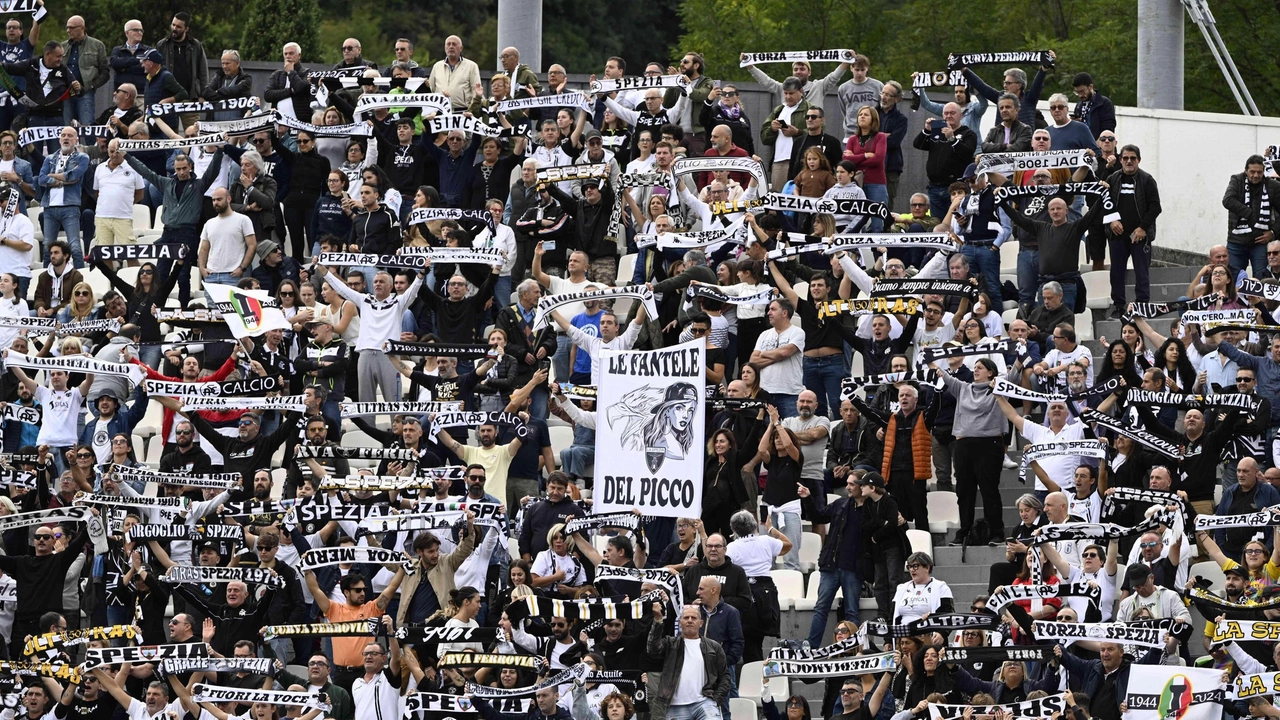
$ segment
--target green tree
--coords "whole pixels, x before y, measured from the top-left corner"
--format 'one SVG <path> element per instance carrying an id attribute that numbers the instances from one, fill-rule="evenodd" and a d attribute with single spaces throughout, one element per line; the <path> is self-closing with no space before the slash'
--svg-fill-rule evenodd
<path id="1" fill-rule="evenodd" d="M 296 42 L 301 46 L 303 58 L 316 57 L 320 51 L 320 14 L 317 0 L 258 0 L 248 9 L 241 49 L 242 58 L 249 60 L 279 60 L 283 46 L 288 42 Z"/>
<path id="2" fill-rule="evenodd" d="M 189 34 L 201 41 L 209 57 L 216 59 L 222 50 L 238 47 L 244 25 L 241 16 L 246 4 L 245 0 L 93 0 L 83 4 L 77 3 L 75 11 L 50 3 L 50 16 L 44 25 L 49 32 L 42 32 L 42 38 L 65 40 L 64 21 L 70 14 L 79 14 L 85 18 L 88 33 L 102 41 L 109 49 L 124 42 L 123 24 L 132 19 L 141 20 L 144 30 L 144 42 L 151 46 L 169 35 L 172 18 L 179 11 L 186 12 L 193 16 Z"/>

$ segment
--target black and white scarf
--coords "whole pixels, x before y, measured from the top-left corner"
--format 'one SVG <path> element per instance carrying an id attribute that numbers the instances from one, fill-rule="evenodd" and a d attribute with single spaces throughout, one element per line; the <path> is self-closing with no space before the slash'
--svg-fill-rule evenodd
<path id="1" fill-rule="evenodd" d="M 847 49 L 831 49 L 829 50 L 794 51 L 740 53 L 740 68 L 766 63 L 821 62 L 846 63 L 851 64 L 857 59 L 854 51 Z"/>
<path id="2" fill-rule="evenodd" d="M 1096 167 L 1096 162 L 1092 160 L 1092 155 L 1087 149 L 1073 149 L 1024 152 L 996 153 L 983 153 L 977 167 L 977 172 L 982 173 L 992 172 L 1008 176 L 1017 171 L 1033 171 L 1041 169 L 1069 169 L 1084 166 L 1092 168 Z"/>
<path id="3" fill-rule="evenodd" d="M 82 668 L 87 671 L 106 665 L 114 666 L 126 663 L 148 663 L 171 658 L 189 659 L 209 657 L 210 647 L 206 642 L 180 643 L 145 646 L 130 646 L 95 648 L 87 648 Z"/>
<path id="4" fill-rule="evenodd" d="M 1254 193 L 1259 192 L 1260 198 L 1256 219 L 1251 224 L 1247 216 L 1242 216 L 1236 227 L 1231 230 L 1233 235 L 1250 236 L 1268 231 L 1270 227 L 1271 212 L 1269 195 L 1266 179 L 1257 185 L 1259 189 L 1255 190 L 1253 183 L 1246 181 L 1244 185 L 1244 204 L 1252 210 Z"/>
<path id="5" fill-rule="evenodd" d="M 857 389 L 870 386 L 892 385 L 903 382 L 931 386 L 938 390 L 944 386 L 937 371 L 930 369 L 917 369 L 911 371 L 845 378 L 841 380 L 841 399 L 847 399 L 854 397 Z"/>
<path id="6" fill-rule="evenodd" d="M 1254 297 L 1261 297 L 1268 300 L 1276 301 L 1280 301 L 1280 285 L 1275 282 L 1252 278 L 1245 278 L 1237 283 L 1237 293 Z"/>
<path id="7" fill-rule="evenodd" d="M 138 639 L 141 635 L 140 629 L 133 625 L 114 625 L 103 627 L 94 627 L 49 633 L 28 637 L 25 644 L 23 654 L 27 656 L 98 640 L 107 641 L 119 639 Z"/>
<path id="8" fill-rule="evenodd" d="M 769 402 L 759 399 L 717 397 L 707 399 L 706 407 L 709 410 L 717 412 L 727 410 L 733 411 L 752 410 L 765 410 Z"/>
<path id="9" fill-rule="evenodd" d="M 428 255 L 407 253 L 386 255 L 359 253 L 337 252 L 339 253 L 321 253 L 318 262 L 327 266 L 372 266 L 386 268 L 401 268 L 425 271 L 428 267 Z"/>
<path id="10" fill-rule="evenodd" d="M 160 577 L 161 581 L 171 584 L 219 584 L 237 582 L 262 585 L 279 589 L 284 587 L 284 580 L 277 574 L 267 568 L 255 567 L 230 567 L 173 565 Z"/>
<path id="11" fill-rule="evenodd" d="M 29 356 L 10 350 L 4 360 L 5 367 L 18 367 L 39 370 L 61 370 L 74 373 L 88 373 L 96 375 L 106 375 L 129 378 L 134 384 L 142 383 L 146 374 L 139 365 L 128 363 L 117 363 L 82 356 L 46 357 Z"/>
<path id="12" fill-rule="evenodd" d="M 473 697 L 492 699 L 524 697 L 534 695 L 544 689 L 570 683 L 580 683 L 589 675 L 590 669 L 585 664 L 579 663 L 549 678 L 543 680 L 534 685 L 514 688 L 499 688 L 473 683 L 467 683 L 467 693 Z M 527 656 L 498 656 L 502 657 L 529 657 Z M 439 666 L 445 667 L 443 659 Z"/>
<path id="13" fill-rule="evenodd" d="M 955 252 L 960 248 L 948 233 L 936 232 L 938 233 L 868 233 L 838 234 L 832 237 L 830 243 L 823 251 L 827 255 L 867 248 L 889 247 L 900 248 L 923 248 L 941 250 L 948 253 Z"/>
<path id="14" fill-rule="evenodd" d="M 512 668 L 532 670 L 540 674 L 547 668 L 548 663 L 546 658 L 534 655 L 462 652 L 451 652 L 441 655 L 437 667 L 444 668 L 485 667 Z"/>
<path id="15" fill-rule="evenodd" d="M 354 122 L 359 123 L 365 121 L 365 116 L 379 109 L 404 108 L 420 108 L 423 115 L 434 114 L 447 114 L 451 112 L 451 101 L 443 95 L 432 93 L 373 94 L 367 93 L 360 96 L 356 104 L 353 115 Z"/>
<path id="16" fill-rule="evenodd" d="M 962 69 L 972 65 L 995 64 L 1030 64 L 1045 67 L 1054 67 L 1054 60 L 1049 50 L 1037 51 L 988 52 L 959 54 L 949 54 L 947 69 L 951 70 Z"/>
<path id="17" fill-rule="evenodd" d="M 595 163 L 595 164 L 561 166 L 551 166 L 538 169 L 536 175 L 539 182 L 558 182 L 596 178 L 607 178 L 610 172 L 610 165 L 606 163 Z"/>
<path id="18" fill-rule="evenodd" d="M 1165 303 L 1139 302 L 1132 303 L 1130 308 L 1125 312 L 1131 316 L 1149 319 L 1170 313 L 1180 313 L 1189 310 L 1203 310 L 1212 308 L 1213 304 L 1219 301 L 1226 300 L 1224 296 L 1216 292 L 1201 297 L 1185 301 L 1177 301 Z"/>
<path id="19" fill-rule="evenodd" d="M 318 446 L 302 444 L 298 446 L 295 457 L 299 459 L 312 458 L 339 458 L 374 460 L 387 460 L 403 462 L 416 462 L 421 458 L 416 450 L 405 448 L 367 447 L 349 447 L 332 445 Z"/>
<path id="20" fill-rule="evenodd" d="M 991 595 L 987 604 L 987 609 L 997 612 L 1006 605 L 1019 600 L 1031 600 L 1070 597 L 1084 597 L 1096 604 L 1100 603 L 1101 589 L 1086 582 L 1074 583 L 1061 582 L 1057 584 L 1015 585 L 1004 586 Z"/>
<path id="21" fill-rule="evenodd" d="M 1120 219 L 1119 212 L 1111 198 L 1109 189 L 1098 182 L 1078 183 L 1071 182 L 1057 185 L 1037 186 L 1033 185 L 1015 186 L 1006 185 L 998 187 L 994 190 L 995 203 L 999 203 L 1008 198 L 1032 197 L 1040 195 L 1081 194 L 1091 196 L 1093 202 L 1102 202 L 1102 220 L 1104 224 Z"/>
<path id="22" fill-rule="evenodd" d="M 1110 488 L 1103 505 L 1103 516 L 1113 514 L 1115 502 L 1127 503 L 1132 502 L 1167 507 L 1171 505 L 1176 506 L 1185 514 L 1185 502 L 1176 493 L 1119 486 L 1121 487 Z"/>
<path id="23" fill-rule="evenodd" d="M 257 98 L 251 96 L 240 98 L 231 98 L 215 101 L 195 101 L 151 104 L 147 106 L 147 112 L 149 116 L 154 117 L 173 114 L 200 113 L 224 110 L 240 110 L 255 109 L 258 105 Z"/>
<path id="24" fill-rule="evenodd" d="M 377 633 L 381 627 L 380 619 L 371 619 L 334 623 L 317 623 L 272 625 L 264 626 L 260 631 L 265 642 L 280 637 L 317 636 L 332 637 L 357 637 L 373 635 Z"/>
<path id="25" fill-rule="evenodd" d="M 1266 508 L 1255 512 L 1232 515 L 1198 515 L 1195 519 L 1195 531 L 1211 531 L 1224 528 L 1253 527 L 1275 527 L 1280 526 L 1280 508 Z"/>
<path id="26" fill-rule="evenodd" d="M 361 526 L 374 533 L 436 531 L 451 531 L 465 526 L 467 521 L 465 512 L 461 511 L 435 512 L 429 514 L 413 513 L 404 513 L 368 517 L 361 521 Z"/>
<path id="27" fill-rule="evenodd" d="M 925 348 L 920 351 L 920 363 L 926 365 L 939 360 L 956 357 L 980 356 L 1015 352 L 1020 341 L 1016 341 L 1006 338 L 994 343 L 963 345 L 946 345 L 938 347 Z"/>
<path id="28" fill-rule="evenodd" d="M 1084 401 L 1094 397 L 1102 397 L 1115 392 L 1122 387 L 1120 376 L 1114 376 L 1081 392 L 1064 394 L 1060 393 L 1035 391 L 1023 387 L 1004 378 L 996 378 L 993 383 L 992 390 L 994 394 L 1020 400 L 1045 403 L 1060 402 L 1075 402 Z"/>
<path id="29" fill-rule="evenodd" d="M 262 675 L 271 675 L 274 670 L 274 658 L 238 657 L 226 657 L 212 658 L 184 659 L 171 658 L 163 661 L 162 666 L 165 672 L 173 674 L 182 674 L 194 672 L 216 673 L 229 672 L 244 672 Z"/>
<path id="30" fill-rule="evenodd" d="M 126 542 L 151 539 L 203 541 L 209 539 L 227 540 L 239 542 L 244 541 L 244 527 L 240 525 L 228 524 L 223 525 L 213 524 L 188 525 L 184 524 L 135 524 L 124 537 Z"/>
<path id="31" fill-rule="evenodd" d="M 407 342 L 394 340 L 388 340 L 383 343 L 383 352 L 388 355 L 406 355 L 432 357 L 446 356 L 461 359 L 480 359 L 489 357 L 494 350 L 487 345 L 468 344 L 434 343 Z M 373 414 L 386 414 L 385 411 Z"/>
<path id="32" fill-rule="evenodd" d="M 764 188 L 768 187 L 768 181 L 761 163 L 750 157 L 683 157 L 675 160 L 672 166 L 672 175 L 677 178 L 683 175 L 694 173 L 722 171 L 731 172 L 744 172 L 750 174 L 756 181 L 759 188 Z"/>
<path id="33" fill-rule="evenodd" d="M 186 245 L 174 243 L 152 243 L 146 244 L 112 245 L 96 246 L 90 250 L 89 259 L 94 262 L 129 260 L 165 260 L 186 259 L 189 249 Z"/>
<path id="34" fill-rule="evenodd" d="M 937 703 L 929 703 L 929 720 L 956 720 L 972 710 L 972 717 L 992 717 L 1001 712 L 1006 713 L 1013 718 L 1046 718 L 1062 715 L 1068 708 L 1065 692 L 1036 699 L 1013 703 L 994 705 L 956 705 Z M 944 657 L 946 662 L 952 662 L 952 655 L 955 650 L 964 650 L 964 648 L 946 648 Z M 1051 654 L 1043 659 L 1053 659 Z M 1051 650 L 1053 646 L 1044 646 Z"/>
<path id="35" fill-rule="evenodd" d="M 761 292 L 739 296 L 729 295 L 716 286 L 701 284 L 691 284 L 686 290 L 686 296 L 690 299 L 701 297 L 732 305 L 767 305 L 776 297 L 777 291 L 773 288 L 769 288 Z"/>
<path id="36" fill-rule="evenodd" d="M 989 613 L 945 613 L 902 624 L 893 624 L 876 621 L 869 621 L 864 624 L 865 634 L 874 636 L 902 638 L 931 633 L 947 634 L 953 631 L 969 629 L 998 630 L 1001 623 L 999 616 Z"/>
<path id="37" fill-rule="evenodd" d="M 74 504 L 79 505 L 101 505 L 135 507 L 167 508 L 185 512 L 190 507 L 190 500 L 185 497 L 159 497 L 137 496 L 128 497 L 79 491 L 74 498 Z"/>
<path id="38" fill-rule="evenodd" d="M 373 564 L 384 565 L 390 563 L 400 563 L 405 569 L 407 574 L 413 574 L 412 560 L 402 552 L 398 551 L 374 547 L 357 546 L 356 547 L 318 548 L 303 553 L 295 567 L 303 571 L 312 570 L 316 568 L 344 564 Z"/>
<path id="39" fill-rule="evenodd" d="M 1183 597 L 1196 605 L 1204 617 L 1213 618 L 1230 612 L 1234 618 L 1251 617 L 1264 617 L 1266 611 L 1280 609 L 1280 596 L 1268 598 L 1258 602 L 1249 601 L 1245 602 L 1234 602 L 1198 587 L 1191 587 L 1192 583 L 1188 582 L 1188 586 L 1183 592 Z"/>
<path id="40" fill-rule="evenodd" d="M 501 127 L 487 124 L 476 118 L 468 115 L 445 114 L 432 117 L 426 119 L 427 130 L 433 134 L 445 133 L 453 131 L 460 131 L 465 133 L 487 137 L 496 138 L 501 135 Z"/>
<path id="41" fill-rule="evenodd" d="M 1258 312 L 1252 308 L 1240 308 L 1225 310 L 1203 310 L 1183 312 L 1180 319 L 1184 325 L 1189 324 L 1206 325 L 1212 323 L 1235 323 L 1252 324 L 1258 321 Z"/>
<path id="42" fill-rule="evenodd" d="M 819 660 L 789 660 L 771 659 L 765 661 L 763 672 L 765 678 L 784 676 L 793 678 L 810 679 L 822 679 L 834 677 L 846 677 L 896 671 L 895 653 L 881 653 L 870 655 L 862 655 L 849 658 L 843 658 Z"/>
<path id="43" fill-rule="evenodd" d="M 306 412 L 306 407 L 303 394 L 289 396 L 261 397 L 238 397 L 234 396 L 214 397 L 187 397 L 184 401 L 182 411 L 256 409 L 267 411 L 274 410 L 284 412 Z"/>
<path id="44" fill-rule="evenodd" d="M 282 389 L 282 383 L 274 376 L 248 378 L 243 380 L 222 382 L 213 381 L 201 382 L 180 382 L 153 380 L 149 379 L 145 381 L 145 388 L 148 395 L 156 395 L 179 398 L 201 397 L 236 396 L 273 392 Z"/>
<path id="45" fill-rule="evenodd" d="M 439 208 L 412 208 L 406 223 L 412 225 L 423 224 L 435 220 L 466 220 L 485 223 L 492 228 L 493 224 L 493 218 L 489 211 L 441 207 Z M 436 250 L 443 248 L 430 248 Z"/>
<path id="46" fill-rule="evenodd" d="M 690 80 L 682 74 L 678 74 L 655 76 L 626 76 L 614 79 L 610 78 L 597 79 L 590 82 L 588 91 L 593 94 L 606 94 L 629 90 L 641 90 L 651 88 L 679 88 L 685 96 L 689 93 L 691 86 Z"/>
<path id="47" fill-rule="evenodd" d="M 172 139 L 117 140 L 121 151 L 129 152 L 183 150 L 201 146 L 214 145 L 221 145 L 227 142 L 227 137 L 225 133 L 211 133 L 188 137 Z"/>
<path id="48" fill-rule="evenodd" d="M 1016 661 L 1026 662 L 1045 661 L 1053 659 L 1055 645 L 1032 645 L 1028 646 L 979 647 L 946 647 L 944 662 L 971 665 L 976 663 Z"/>
<path id="49" fill-rule="evenodd" d="M 1156 529 L 1162 525 L 1166 525 L 1172 521 L 1167 513 L 1156 513 L 1137 525 L 1131 527 L 1108 523 L 1069 523 L 1045 525 L 1038 529 L 1031 541 L 1036 544 L 1069 540 L 1074 541 L 1078 540 L 1105 541 L 1139 535 Z"/>
<path id="50" fill-rule="evenodd" d="M 192 702 L 218 704 L 230 702 L 249 704 L 262 703 L 276 705 L 300 706 L 327 712 L 333 708 L 324 692 L 297 692 L 251 689 L 210 685 L 199 683 L 191 688 Z"/>
<path id="51" fill-rule="evenodd" d="M 34 126 L 24 128 L 20 131 L 18 143 L 21 147 L 58 139 L 65 126 Z M 79 143 L 83 145 L 93 145 L 98 138 L 108 139 L 114 137 L 114 129 L 108 125 L 89 125 L 76 127 L 79 137 Z"/>
<path id="52" fill-rule="evenodd" d="M 1101 459 L 1105 459 L 1106 453 L 1105 445 L 1099 440 L 1091 439 L 1033 444 L 1025 450 L 1021 458 L 1019 481 L 1025 483 L 1026 472 L 1031 462 L 1051 457 L 1064 456 L 1087 457 Z"/>
<path id="53" fill-rule="evenodd" d="M 639 620 L 651 612 L 650 603 L 663 601 L 659 592 L 651 592 L 631 601 L 625 602 L 596 598 L 591 598 L 571 601 L 546 598 L 535 595 L 529 595 L 514 601 L 506 607 L 505 611 L 512 622 L 516 623 L 528 617 L 563 617 L 571 621 L 581 620 L 610 619 Z"/>
<path id="54" fill-rule="evenodd" d="M 652 290 L 645 285 L 631 285 L 614 288 L 600 288 L 593 292 L 569 292 L 545 296 L 540 299 L 536 307 L 533 327 L 535 331 L 540 330 L 548 325 L 551 311 L 567 304 L 589 301 L 603 301 L 625 297 L 639 300 L 644 306 L 649 318 L 659 318 Z"/>
<path id="55" fill-rule="evenodd" d="M 629 511 L 616 512 L 596 514 L 572 518 L 567 521 L 564 531 L 567 536 L 586 530 L 598 530 L 604 528 L 621 528 L 634 531 L 639 527 L 640 517 Z"/>
<path id="56" fill-rule="evenodd" d="M 402 641 L 418 643 L 458 643 L 462 642 L 485 643 L 492 643 L 501 641 L 503 636 L 499 628 L 493 627 L 439 627 L 401 626 L 389 635 Z"/>
<path id="57" fill-rule="evenodd" d="M 492 112 L 501 113 L 534 109 L 549 108 L 570 107 L 590 112 L 593 108 L 591 100 L 583 91 L 571 90 L 566 92 L 545 94 L 533 97 L 503 100 L 493 105 Z"/>
<path id="58" fill-rule="evenodd" d="M 778 645 L 770 650 L 769 659 L 786 660 L 818 660 L 836 657 L 853 652 L 861 646 L 861 640 L 857 637 L 850 637 L 823 647 L 810 649 L 796 648 L 786 645 Z"/>
<path id="59" fill-rule="evenodd" d="M 413 262 L 417 263 L 417 258 L 426 257 L 433 263 L 466 264 L 479 264 L 491 266 L 501 266 L 507 262 L 507 254 L 501 248 L 456 247 L 413 247 L 402 248 L 398 255 L 415 258 Z"/>
<path id="60" fill-rule="evenodd" d="M 710 230 L 677 233 L 673 232 L 654 234 L 645 233 L 634 236 L 637 248 L 657 247 L 662 250 L 679 250 L 698 249 L 726 242 L 742 245 L 747 243 L 747 231 L 741 218 L 726 227 Z"/>
<path id="61" fill-rule="evenodd" d="M 473 411 L 469 412 L 451 412 L 438 414 L 432 420 L 432 426 L 430 432 L 430 438 L 435 441 L 440 430 L 449 427 L 477 427 L 483 424 L 490 424 L 513 427 L 517 437 L 523 438 L 527 436 L 529 430 L 521 418 L 514 413 Z"/>
<path id="62" fill-rule="evenodd" d="M 1103 429 L 1111 431 L 1129 438 L 1175 460 L 1181 460 L 1184 455 L 1184 448 L 1178 445 L 1141 428 L 1129 427 L 1123 424 L 1118 420 L 1090 408 L 1086 408 L 1079 413 L 1079 418 L 1084 422 L 1098 425 Z"/>
<path id="63" fill-rule="evenodd" d="M 1071 623 L 1036 620 L 1033 625 L 1033 633 L 1037 640 L 1082 640 L 1111 642 L 1153 648 L 1164 647 L 1164 634 L 1171 631 L 1171 627 L 1163 627 L 1156 625 L 1130 625 L 1126 623 Z"/>
<path id="64" fill-rule="evenodd" d="M 413 415 L 436 414 L 462 411 L 463 405 L 462 401 L 420 402 L 402 401 L 398 402 L 340 402 L 340 415 L 342 419 L 375 415 L 398 415 L 402 414 Z"/>
<path id="65" fill-rule="evenodd" d="M 1202 409 L 1212 407 L 1236 409 L 1256 414 L 1260 410 L 1261 397 L 1239 393 L 1217 393 L 1205 395 L 1199 395 L 1160 391 L 1151 391 L 1140 388 L 1132 388 L 1127 391 L 1127 399 L 1130 403 L 1149 404 L 1187 409 Z"/>

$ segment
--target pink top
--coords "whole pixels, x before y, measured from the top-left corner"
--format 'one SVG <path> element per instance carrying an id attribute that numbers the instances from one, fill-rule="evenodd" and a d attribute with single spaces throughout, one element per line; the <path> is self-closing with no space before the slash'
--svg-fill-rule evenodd
<path id="1" fill-rule="evenodd" d="M 887 148 L 887 134 L 879 131 L 871 138 L 869 143 L 863 145 L 858 136 L 852 136 L 848 139 L 843 157 L 847 160 L 854 162 L 858 169 L 864 172 L 864 184 L 887 184 L 887 178 L 885 170 L 885 164 Z M 875 156 L 869 159 L 865 156 L 869 152 Z"/>

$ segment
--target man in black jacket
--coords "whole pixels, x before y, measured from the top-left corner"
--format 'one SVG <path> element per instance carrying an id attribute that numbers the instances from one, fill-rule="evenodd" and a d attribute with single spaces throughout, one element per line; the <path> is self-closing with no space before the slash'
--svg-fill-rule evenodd
<path id="1" fill-rule="evenodd" d="M 861 486 L 865 498 L 862 527 L 864 556 L 869 558 L 873 567 L 873 572 L 875 580 L 874 593 L 877 604 L 877 619 L 886 620 L 892 616 L 892 596 L 897 587 L 903 580 L 904 559 L 902 541 L 902 526 L 906 523 L 900 514 L 896 500 L 888 494 L 884 478 L 877 472 L 863 472 L 855 470 L 856 482 Z"/>
<path id="2" fill-rule="evenodd" d="M 926 120 L 924 130 L 913 139 L 913 147 L 928 152 L 926 171 L 928 179 L 927 193 L 930 199 L 930 209 L 933 216 L 941 218 L 946 214 L 951 202 L 948 190 L 950 184 L 961 179 L 967 166 L 972 163 L 978 143 L 977 135 L 971 129 L 961 124 L 962 110 L 955 102 L 944 105 L 942 121 Z"/>
<path id="3" fill-rule="evenodd" d="M 224 50 L 220 60 L 220 70 L 212 75 L 205 86 L 198 91 L 198 95 L 204 100 L 215 103 L 220 101 L 251 97 L 252 91 L 252 77 L 242 70 L 240 56 L 237 50 Z M 240 117 L 244 114 L 239 110 L 221 110 L 214 113 L 215 120 L 228 120 Z"/>
<path id="4" fill-rule="evenodd" d="M 1269 271 L 1266 249 L 1268 244 L 1276 239 L 1280 223 L 1280 200 L 1272 204 L 1271 197 L 1280 198 L 1280 181 L 1265 177 L 1266 160 L 1258 154 L 1247 158 L 1244 172 L 1231 176 L 1222 204 L 1228 211 L 1228 235 L 1227 244 L 1233 268 L 1244 269 L 1252 260 L 1253 276 L 1260 278 L 1265 277 L 1264 270 Z"/>
<path id="5" fill-rule="evenodd" d="M 311 94 L 307 68 L 301 64 L 301 47 L 297 43 L 289 42 L 284 45 L 283 50 L 284 63 L 282 69 L 273 72 L 268 79 L 267 87 L 263 94 L 263 99 L 271 103 L 284 114 L 299 119 L 309 119 Z"/>
<path id="6" fill-rule="evenodd" d="M 827 159 L 833 171 L 843 157 L 843 146 L 839 139 L 825 132 L 825 120 L 823 108 L 818 105 L 811 105 L 804 114 L 806 133 L 793 140 L 789 175 L 793 178 L 804 169 L 804 152 L 809 147 L 818 147 Z"/>
<path id="7" fill-rule="evenodd" d="M 504 352 L 517 360 L 516 387 L 528 384 L 540 367 L 548 367 L 557 347 L 557 335 L 548 328 L 535 332 L 533 326 L 536 306 L 541 297 L 541 287 L 535 279 L 527 278 L 517 286 L 517 302 L 504 308 L 498 315 L 495 326 L 505 332 L 507 344 Z M 549 393 L 546 387 L 536 388 L 531 397 L 530 414 L 535 418 L 545 420 L 547 416 Z"/>
<path id="8" fill-rule="evenodd" d="M 182 411 L 182 403 L 172 398 L 152 397 L 161 404 L 191 420 L 198 432 L 224 456 L 224 467 L 227 472 L 239 472 L 242 477 L 242 487 L 245 493 L 253 493 L 253 473 L 259 468 L 270 467 L 270 457 L 281 444 L 289 432 L 296 430 L 298 420 L 302 414 L 295 411 L 287 413 L 277 429 L 269 435 L 261 434 L 261 417 L 251 412 L 243 414 L 238 423 L 238 433 L 236 437 L 224 436 L 211 424 L 197 413 Z"/>
<path id="9" fill-rule="evenodd" d="M 573 224 L 573 239 L 571 247 L 587 254 L 590 266 L 590 277 L 592 281 L 612 285 L 617 275 L 617 241 L 607 237 L 615 195 L 614 190 L 606 184 L 603 188 L 599 179 L 587 178 L 582 181 L 582 199 L 575 198 L 561 190 L 556 183 L 548 183 L 546 188 L 572 218 Z"/>
<path id="10" fill-rule="evenodd" d="M 547 497 L 530 505 L 526 512 L 518 542 L 521 556 L 527 560 L 531 560 L 539 553 L 548 549 L 547 534 L 555 525 L 564 523 L 573 518 L 586 516 L 584 510 L 567 496 L 568 482 L 569 478 L 565 473 L 557 471 L 551 473 L 546 482 Z M 517 506 L 509 506 L 513 515 L 517 510 Z"/>
<path id="11" fill-rule="evenodd" d="M 838 589 L 844 589 L 844 618 L 859 626 L 859 613 L 858 600 L 861 596 L 861 579 L 858 573 L 858 563 L 865 552 L 860 531 L 865 502 L 858 477 L 849 474 L 846 483 L 847 497 L 838 499 L 822 507 L 806 485 L 798 482 L 797 489 L 802 509 L 802 517 L 815 524 L 828 524 L 826 537 L 819 555 L 820 586 L 808 638 L 811 647 L 820 647 L 824 636 L 828 615 Z"/>
<path id="12" fill-rule="evenodd" d="M 755 618 L 754 602 L 750 584 L 744 570 L 732 562 L 726 555 L 727 542 L 724 536 L 718 533 L 709 535 L 704 542 L 706 556 L 703 561 L 686 569 L 682 575 L 682 592 L 685 599 L 695 598 L 701 578 L 705 576 L 714 576 L 721 581 L 721 598 L 737 609 L 743 618 Z"/>
<path id="13" fill-rule="evenodd" d="M 1156 220 L 1162 211 L 1157 183 L 1151 175 L 1139 168 L 1141 157 L 1140 149 L 1134 145 L 1124 145 L 1119 153 L 1122 169 L 1107 179 L 1110 195 L 1121 218 L 1109 223 L 1108 232 L 1111 261 L 1111 294 L 1114 307 L 1112 316 L 1117 318 L 1126 304 L 1126 270 L 1130 256 L 1133 261 L 1136 302 L 1150 301 L 1150 286 L 1149 273 L 1152 249 L 1156 235 Z"/>

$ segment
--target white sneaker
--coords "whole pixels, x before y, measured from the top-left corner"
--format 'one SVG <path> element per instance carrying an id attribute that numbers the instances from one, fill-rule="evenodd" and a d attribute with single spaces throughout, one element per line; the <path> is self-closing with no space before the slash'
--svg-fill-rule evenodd
<path id="1" fill-rule="evenodd" d="M 1003 460 L 1003 467 L 1006 469 L 1014 469 L 1018 467 L 1018 463 L 1010 458 L 1008 454 L 1006 453 Z"/>

